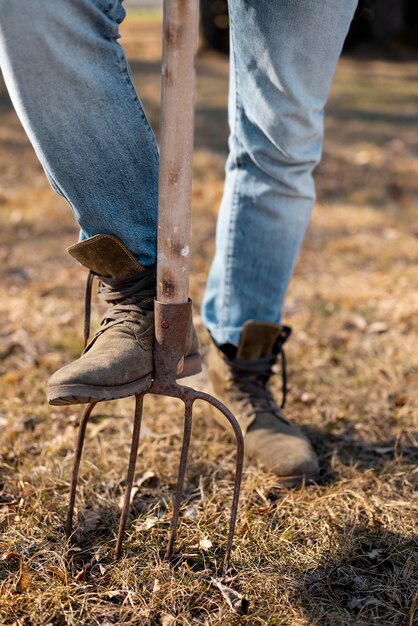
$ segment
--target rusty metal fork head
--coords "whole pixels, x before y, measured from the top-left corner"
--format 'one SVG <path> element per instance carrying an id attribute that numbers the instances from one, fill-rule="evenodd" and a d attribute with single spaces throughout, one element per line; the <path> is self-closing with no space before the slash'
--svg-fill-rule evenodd
<path id="1" fill-rule="evenodd" d="M 224 561 L 224 573 L 229 569 L 231 552 L 238 507 L 242 473 L 244 448 L 242 431 L 232 413 L 218 400 L 208 394 L 176 382 L 176 370 L 183 357 L 188 329 L 191 319 L 191 300 L 183 304 L 167 304 L 155 301 L 155 351 L 154 355 L 155 369 L 153 380 L 150 387 L 146 391 L 136 395 L 136 399 L 132 439 L 125 494 L 121 514 L 118 536 L 115 549 L 115 557 L 119 559 L 129 511 L 131 494 L 134 478 L 140 431 L 144 395 L 149 394 L 171 397 L 181 399 L 185 407 L 183 440 L 178 475 L 178 479 L 173 502 L 173 513 L 168 544 L 165 557 L 169 559 L 172 555 L 176 536 L 185 476 L 192 425 L 193 404 L 197 400 L 204 400 L 222 413 L 231 425 L 236 437 L 236 469 L 229 528 Z M 68 537 L 71 535 L 78 473 L 87 423 L 95 404 L 89 404 L 85 410 L 80 424 L 73 473 L 66 528 Z"/>

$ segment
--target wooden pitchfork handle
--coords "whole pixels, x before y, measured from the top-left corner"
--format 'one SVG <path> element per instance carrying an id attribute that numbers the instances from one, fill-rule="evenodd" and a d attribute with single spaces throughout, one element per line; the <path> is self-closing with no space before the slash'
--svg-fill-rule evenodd
<path id="1" fill-rule="evenodd" d="M 195 68 L 197 49 L 199 14 L 199 0 L 164 0 L 163 44 L 161 91 L 161 123 L 158 225 L 157 284 L 157 300 L 162 303 L 184 303 L 188 301 L 190 257 L 191 200 L 195 99 Z"/>

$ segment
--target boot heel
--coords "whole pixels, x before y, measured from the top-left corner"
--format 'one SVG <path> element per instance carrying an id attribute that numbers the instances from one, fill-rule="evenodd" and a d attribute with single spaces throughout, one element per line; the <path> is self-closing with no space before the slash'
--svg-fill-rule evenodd
<path id="1" fill-rule="evenodd" d="M 202 370 L 202 364 L 201 357 L 199 353 L 192 355 L 190 355 L 184 358 L 184 362 L 183 367 L 181 371 L 177 373 L 176 378 L 179 379 L 194 375 L 200 373 Z"/>

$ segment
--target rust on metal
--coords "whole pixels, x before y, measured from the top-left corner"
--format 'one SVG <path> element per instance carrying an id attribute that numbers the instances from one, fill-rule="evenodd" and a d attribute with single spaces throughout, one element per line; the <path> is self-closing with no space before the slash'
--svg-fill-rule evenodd
<path id="1" fill-rule="evenodd" d="M 191 320 L 191 301 L 181 304 L 167 304 L 155 301 L 154 305 L 155 319 L 155 354 L 154 358 L 155 368 L 155 380 L 162 378 L 171 382 L 176 382 L 176 371 L 177 365 L 185 353 L 185 348 L 188 330 Z"/>
<path id="2" fill-rule="evenodd" d="M 166 558 L 171 558 L 177 533 L 191 434 L 194 402 L 200 400 L 212 405 L 224 415 L 231 426 L 236 438 L 236 467 L 230 519 L 224 562 L 224 572 L 229 569 L 234 532 L 237 515 L 243 464 L 244 445 L 242 432 L 232 413 L 218 400 L 208 394 L 176 382 L 176 365 L 183 355 L 191 312 L 191 300 L 186 304 L 166 304 L 155 301 L 155 331 L 156 337 L 154 358 L 156 367 L 154 377 L 150 387 L 142 393 L 136 395 L 136 399 L 132 439 L 124 500 L 121 513 L 118 535 L 115 550 L 115 559 L 120 557 L 130 505 L 130 498 L 134 479 L 140 432 L 143 402 L 144 396 L 148 394 L 178 398 L 183 402 L 185 407 L 183 440 L 176 489 L 173 501 L 173 512 L 168 543 L 166 551 Z M 67 536 L 71 536 L 78 474 L 87 424 L 95 403 L 87 405 L 80 423 L 73 470 L 66 528 Z"/>
<path id="3" fill-rule="evenodd" d="M 68 507 L 66 525 L 66 533 L 67 537 L 71 536 L 72 532 L 73 514 L 74 510 L 77 484 L 78 480 L 79 468 L 82 454 L 85 435 L 88 420 L 96 403 L 88 404 L 83 413 L 79 427 L 76 448 L 71 481 L 69 505 Z"/>
<path id="4" fill-rule="evenodd" d="M 125 494 L 121 513 L 118 536 L 115 551 L 115 558 L 118 559 L 121 553 L 123 539 L 129 511 L 131 493 L 134 479 L 137 456 L 141 423 L 142 418 L 143 400 L 144 394 L 137 394 L 136 398 L 133 431 L 128 469 Z"/>

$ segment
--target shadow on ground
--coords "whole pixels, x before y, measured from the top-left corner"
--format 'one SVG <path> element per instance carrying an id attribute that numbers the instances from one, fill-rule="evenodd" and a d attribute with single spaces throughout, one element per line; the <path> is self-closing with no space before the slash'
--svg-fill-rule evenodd
<path id="1" fill-rule="evenodd" d="M 409 538 L 385 530 L 363 528 L 354 526 L 345 529 L 336 545 L 332 549 L 332 556 L 323 560 L 323 564 L 306 570 L 298 575 L 293 584 L 292 600 L 301 610 L 311 625 L 334 626 L 351 624 L 357 626 L 367 626 L 372 624 L 390 626 L 403 626 L 417 624 L 414 612 L 416 597 L 415 587 L 418 583 L 417 571 L 418 561 L 418 537 Z"/>

